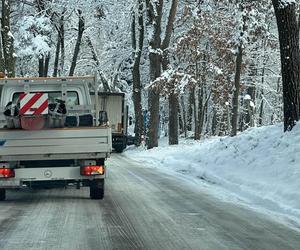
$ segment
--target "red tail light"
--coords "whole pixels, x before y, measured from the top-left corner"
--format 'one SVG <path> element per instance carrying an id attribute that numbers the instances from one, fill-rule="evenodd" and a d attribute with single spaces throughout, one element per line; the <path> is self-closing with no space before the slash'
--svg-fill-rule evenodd
<path id="1" fill-rule="evenodd" d="M 0 178 L 11 178 L 15 177 L 15 173 L 13 169 L 7 168 L 0 168 Z"/>
<path id="2" fill-rule="evenodd" d="M 85 167 L 81 167 L 80 172 L 80 174 L 86 176 L 103 175 L 104 173 L 104 166 L 83 166 Z"/>

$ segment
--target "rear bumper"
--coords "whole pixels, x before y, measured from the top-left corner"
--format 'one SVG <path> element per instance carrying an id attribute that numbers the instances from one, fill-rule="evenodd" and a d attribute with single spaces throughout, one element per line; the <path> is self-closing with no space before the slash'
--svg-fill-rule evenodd
<path id="1" fill-rule="evenodd" d="M 29 168 L 15 169 L 15 178 L 5 179 L 0 179 L 0 188 L 17 188 L 29 186 L 32 186 L 32 184 L 43 184 L 49 183 L 54 185 L 64 183 L 64 184 L 77 183 L 88 183 L 95 179 L 105 179 L 106 173 L 103 175 L 88 176 L 84 176 L 80 175 L 80 166 L 75 167 L 66 167 L 34 168 Z"/>

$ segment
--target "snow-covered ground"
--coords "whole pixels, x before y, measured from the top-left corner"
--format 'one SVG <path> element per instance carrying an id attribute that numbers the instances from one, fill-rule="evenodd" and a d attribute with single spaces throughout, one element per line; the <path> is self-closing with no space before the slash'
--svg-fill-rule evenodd
<path id="1" fill-rule="evenodd" d="M 235 137 L 216 137 L 198 142 L 191 140 L 184 140 L 180 141 L 180 145 L 172 146 L 168 146 L 166 139 L 162 139 L 158 148 L 147 150 L 141 147 L 139 148 L 131 147 L 124 154 L 128 157 L 146 163 L 148 166 L 157 168 L 170 173 L 178 173 L 186 176 L 183 180 L 195 182 L 220 197 L 235 202 L 248 205 L 265 213 L 270 213 L 283 221 L 292 224 L 294 220 L 300 226 L 300 125 L 297 125 L 291 132 L 283 133 L 282 123 L 276 125 L 249 129 Z"/>

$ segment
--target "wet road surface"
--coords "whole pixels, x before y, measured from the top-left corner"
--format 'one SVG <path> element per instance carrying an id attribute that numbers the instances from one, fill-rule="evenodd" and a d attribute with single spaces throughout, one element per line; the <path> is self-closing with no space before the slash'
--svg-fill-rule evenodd
<path id="1" fill-rule="evenodd" d="M 113 155 L 109 162 L 109 175 L 106 182 L 105 200 L 90 200 L 88 188 L 51 189 L 12 191 L 7 192 L 7 201 L 0 202 L 0 250 L 47 249 L 76 249 L 80 250 L 89 249 L 233 249 L 300 249 L 300 232 L 268 219 L 263 215 L 239 206 L 221 201 L 201 191 L 193 189 L 190 185 L 185 185 L 179 177 L 163 174 L 150 168 L 141 166 L 120 155 Z"/>

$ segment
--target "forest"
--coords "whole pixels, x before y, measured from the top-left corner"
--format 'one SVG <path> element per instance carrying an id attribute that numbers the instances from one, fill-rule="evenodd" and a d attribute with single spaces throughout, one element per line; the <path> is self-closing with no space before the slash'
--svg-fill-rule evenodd
<path id="1" fill-rule="evenodd" d="M 178 144 L 178 138 L 183 137 L 198 140 L 210 136 L 232 136 L 251 127 L 264 126 L 284 121 L 284 131 L 290 131 L 299 119 L 300 91 L 300 59 L 299 44 L 300 14 L 298 0 L 263 0 L 259 1 L 243 0 L 60 0 L 1 0 L 0 72 L 2 77 L 53 77 L 95 75 L 99 85 L 99 91 L 118 92 L 125 92 L 129 105 L 129 113 L 133 118 L 134 129 L 137 146 L 146 138 L 147 148 L 157 147 L 159 136 L 169 136 L 169 144 Z"/>

